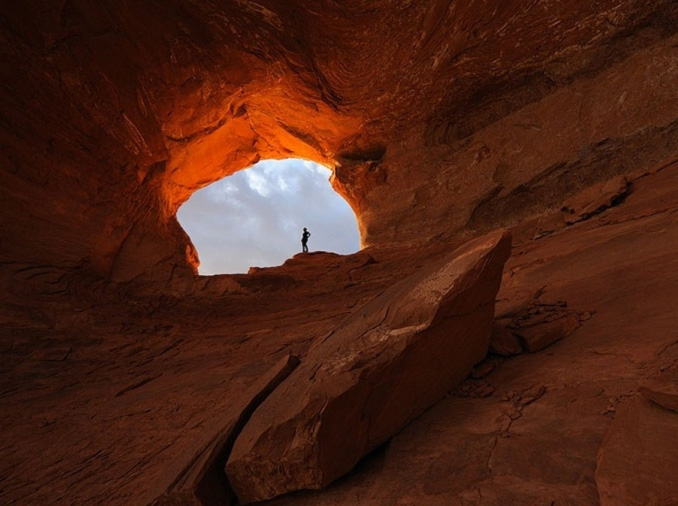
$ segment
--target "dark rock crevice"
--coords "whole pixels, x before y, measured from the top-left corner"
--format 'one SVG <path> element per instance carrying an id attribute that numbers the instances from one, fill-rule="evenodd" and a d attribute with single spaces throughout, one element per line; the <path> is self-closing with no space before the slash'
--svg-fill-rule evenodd
<path id="1" fill-rule="evenodd" d="M 252 386 L 248 390 L 243 397 L 248 400 L 246 405 L 240 407 L 240 412 L 236 419 L 220 422 L 224 424 L 211 438 L 206 445 L 195 454 L 177 476 L 162 496 L 153 501 L 153 506 L 168 506 L 192 504 L 207 506 L 219 506 L 235 504 L 236 498 L 225 474 L 224 469 L 236 440 L 257 408 L 296 368 L 300 362 L 296 356 L 288 355 L 280 361 Z"/>

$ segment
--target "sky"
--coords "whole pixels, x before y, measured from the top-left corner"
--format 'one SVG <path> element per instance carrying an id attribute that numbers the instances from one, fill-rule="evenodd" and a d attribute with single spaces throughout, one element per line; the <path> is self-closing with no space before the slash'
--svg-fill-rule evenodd
<path id="1" fill-rule="evenodd" d="M 262 161 L 248 169 L 236 173 L 195 192 L 187 202 L 182 205 L 177 214 L 178 220 L 193 242 L 200 259 L 199 274 L 245 273 L 251 265 L 261 267 L 280 265 L 288 258 L 301 251 L 301 238 L 303 226 L 312 234 L 308 242 L 309 251 L 329 251 L 346 255 L 359 249 L 359 235 L 355 215 L 346 201 L 334 191 L 328 181 L 331 171 L 323 166 L 306 160 L 287 159 Z"/>

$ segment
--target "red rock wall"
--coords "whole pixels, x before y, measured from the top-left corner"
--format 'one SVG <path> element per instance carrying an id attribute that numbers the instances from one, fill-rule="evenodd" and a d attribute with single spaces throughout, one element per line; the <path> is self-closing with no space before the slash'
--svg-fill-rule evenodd
<path id="1" fill-rule="evenodd" d="M 363 240 L 368 244 L 407 240 L 411 237 L 453 236 L 460 233 L 516 224 L 520 220 L 559 207 L 566 198 L 585 187 L 618 175 L 648 168 L 678 152 L 678 94 L 675 88 L 678 77 L 677 36 L 641 50 L 595 75 L 581 78 L 475 132 L 465 139 L 447 144 L 427 145 L 426 134 L 413 129 L 410 133 L 421 147 L 390 145 L 383 160 L 370 166 L 362 178 L 378 180 L 380 184 L 368 183 L 366 192 L 361 197 Z"/>

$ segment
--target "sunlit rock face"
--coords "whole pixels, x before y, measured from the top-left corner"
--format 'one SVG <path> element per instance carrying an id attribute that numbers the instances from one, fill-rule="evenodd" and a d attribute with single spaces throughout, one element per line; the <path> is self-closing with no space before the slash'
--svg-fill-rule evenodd
<path id="1" fill-rule="evenodd" d="M 678 135 L 678 5 L 674 0 L 436 1 L 105 1 L 4 2 L 0 7 L 0 298 L 0 411 L 5 414 L 0 429 L 0 502 L 145 504 L 155 501 L 210 501 L 229 496 L 221 475 L 202 483 L 225 465 L 229 439 L 296 360 L 280 361 L 292 353 L 303 365 L 309 346 L 394 283 L 425 268 L 467 240 L 500 226 L 511 229 L 514 241 L 498 296 L 495 327 L 510 355 L 526 349 L 514 359 L 491 356 L 467 380 L 344 479 L 324 491 L 281 497 L 277 504 L 635 504 L 675 502 L 676 483 L 653 484 L 652 466 L 661 464 L 666 481 L 678 475 L 675 452 L 656 453 L 630 487 L 617 483 L 631 474 L 639 427 L 662 427 L 647 443 L 648 451 L 672 447 L 678 419 L 673 410 L 637 398 L 639 386 L 675 364 L 678 284 Z M 194 191 L 261 159 L 295 156 L 334 166 L 333 186 L 355 209 L 365 250 L 345 257 L 328 253 L 297 255 L 282 266 L 234 276 L 196 277 L 197 255 L 174 215 Z"/>

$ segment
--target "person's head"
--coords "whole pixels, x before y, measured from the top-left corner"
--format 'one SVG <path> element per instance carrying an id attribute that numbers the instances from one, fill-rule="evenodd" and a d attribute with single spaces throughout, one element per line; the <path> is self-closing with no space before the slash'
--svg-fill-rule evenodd
<path id="1" fill-rule="evenodd" d="M 303 231 L 307 231 L 307 228 L 305 227 L 304 226 Z"/>

